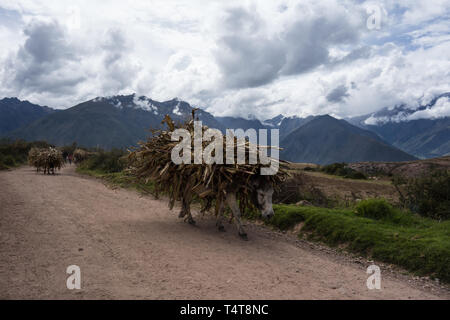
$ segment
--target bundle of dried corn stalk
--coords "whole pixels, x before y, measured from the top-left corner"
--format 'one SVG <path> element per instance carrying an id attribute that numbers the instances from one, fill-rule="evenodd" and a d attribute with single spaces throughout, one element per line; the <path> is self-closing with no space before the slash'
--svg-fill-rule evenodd
<path id="1" fill-rule="evenodd" d="M 34 147 L 30 149 L 28 155 L 28 164 L 31 166 L 37 167 L 36 168 L 38 172 L 40 168 L 39 161 L 39 156 L 41 149 Z"/>
<path id="2" fill-rule="evenodd" d="M 75 163 L 78 164 L 85 160 L 88 156 L 88 152 L 87 152 L 84 150 L 80 149 L 76 149 L 73 154 L 74 160 Z"/>
<path id="3" fill-rule="evenodd" d="M 51 147 L 47 149 L 42 149 L 34 148 L 30 149 L 28 156 L 28 163 L 36 168 L 38 172 L 40 169 L 44 169 L 44 173 L 50 173 L 50 169 L 54 173 L 55 168 L 59 170 L 64 166 L 64 160 L 61 151 L 55 148 Z"/>
<path id="4" fill-rule="evenodd" d="M 128 158 L 130 165 L 128 172 L 139 180 L 145 182 L 154 181 L 156 194 L 162 192 L 168 194 L 170 201 L 168 206 L 172 209 L 176 200 L 180 200 L 181 195 L 191 197 L 196 194 L 203 199 L 209 199 L 203 202 L 202 211 L 208 210 L 212 199 L 216 200 L 215 212 L 217 213 L 221 204 L 224 200 L 225 192 L 230 186 L 237 191 L 241 212 L 252 206 L 250 196 L 252 189 L 251 178 L 260 174 L 261 168 L 269 166 L 260 163 L 254 164 L 249 164 L 249 156 L 255 152 L 255 148 L 251 148 L 248 139 L 234 139 L 234 164 L 175 164 L 171 158 L 172 149 L 180 142 L 171 140 L 171 133 L 178 128 L 186 129 L 191 135 L 191 145 L 194 145 L 194 120 L 178 125 L 174 124 L 167 114 L 164 121 L 170 130 L 151 130 L 152 136 L 145 142 L 139 142 L 140 147 L 131 150 Z M 278 174 L 266 176 L 267 183 L 272 183 L 275 189 L 278 189 L 279 184 L 287 178 L 286 163 L 280 160 Z M 244 144 L 245 148 L 245 164 L 237 164 L 237 143 Z M 223 140 L 223 163 L 230 163 L 226 159 L 226 144 Z M 211 143 L 203 140 L 203 149 Z M 191 159 L 194 159 L 194 149 L 191 147 Z M 202 126 L 202 134 L 209 128 Z M 193 120 L 195 115 L 195 109 L 192 114 Z M 263 148 L 270 148 L 266 146 L 256 146 Z M 270 161 L 279 161 L 271 158 Z"/>

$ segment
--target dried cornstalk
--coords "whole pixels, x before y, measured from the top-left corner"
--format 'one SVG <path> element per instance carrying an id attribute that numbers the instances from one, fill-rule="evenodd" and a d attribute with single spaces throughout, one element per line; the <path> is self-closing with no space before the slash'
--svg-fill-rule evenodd
<path id="1" fill-rule="evenodd" d="M 37 171 L 44 169 L 44 173 L 50 173 L 50 169 L 54 173 L 55 168 L 59 170 L 64 166 L 64 160 L 61 152 L 55 148 L 51 148 L 46 149 L 42 149 L 34 148 L 30 149 L 28 156 L 28 163 L 33 166 L 36 167 Z"/>
<path id="2" fill-rule="evenodd" d="M 130 165 L 128 172 L 143 182 L 154 181 L 156 194 L 162 192 L 168 194 L 170 200 L 169 205 L 172 210 L 176 200 L 180 200 L 181 196 L 190 198 L 196 193 L 200 198 L 209 199 L 203 203 L 202 211 L 208 210 L 211 203 L 211 197 L 217 201 L 215 209 L 216 215 L 224 198 L 225 190 L 231 187 L 237 191 L 238 198 L 242 213 L 245 208 L 251 207 L 250 195 L 252 190 L 250 179 L 254 176 L 259 175 L 262 167 L 267 166 L 260 163 L 254 164 L 248 164 L 251 150 L 249 141 L 235 138 L 234 164 L 176 164 L 171 159 L 172 149 L 180 142 L 171 140 L 171 132 L 179 127 L 191 132 L 192 146 L 194 137 L 194 120 L 176 126 L 168 114 L 163 121 L 167 126 L 169 130 L 151 130 L 152 134 L 145 142 L 140 142 L 139 147 L 131 150 L 128 157 Z M 287 178 L 286 162 L 280 161 L 280 167 L 277 175 L 267 176 L 268 182 L 273 184 L 274 188 L 278 189 L 279 184 Z M 237 143 L 245 144 L 245 164 L 237 164 Z M 226 158 L 226 144 L 223 140 L 224 162 Z M 203 150 L 211 142 L 203 141 Z M 191 156 L 191 163 L 193 163 L 194 156 L 192 147 Z M 202 131 L 206 131 L 209 127 L 203 126 Z M 270 161 L 279 161 L 274 158 Z M 194 119 L 195 109 L 192 114 Z M 271 148 L 266 146 L 262 148 Z"/>
<path id="3" fill-rule="evenodd" d="M 78 164 L 85 160 L 88 156 L 88 153 L 84 150 L 80 149 L 76 149 L 73 154 L 74 160 L 75 163 Z"/>

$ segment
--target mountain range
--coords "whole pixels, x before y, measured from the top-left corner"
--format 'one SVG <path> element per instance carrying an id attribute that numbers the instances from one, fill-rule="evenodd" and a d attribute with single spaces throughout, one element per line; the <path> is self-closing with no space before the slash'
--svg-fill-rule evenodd
<path id="1" fill-rule="evenodd" d="M 353 118 L 347 120 L 351 123 L 362 128 L 375 132 L 386 141 L 394 146 L 420 158 L 432 158 L 450 154 L 450 117 L 444 113 L 450 109 L 450 93 L 443 93 L 435 97 L 428 103 L 421 105 L 417 108 L 409 108 L 404 104 L 390 108 L 385 108 L 371 114 Z M 422 118 L 426 115 L 431 116 L 431 118 Z M 435 110 L 439 110 L 440 114 Z"/>
<path id="2" fill-rule="evenodd" d="M 56 145 L 66 145 L 75 142 L 79 145 L 87 147 L 97 147 L 105 149 L 118 148 L 125 148 L 136 144 L 139 140 L 143 140 L 150 134 L 149 128 L 161 128 L 161 122 L 165 114 L 170 114 L 174 121 L 184 121 L 191 113 L 192 108 L 188 103 L 175 99 L 164 102 L 159 102 L 143 97 L 138 97 L 134 95 L 118 96 L 104 98 L 98 98 L 84 102 L 68 109 L 58 111 L 31 122 L 24 126 L 11 131 L 4 136 L 11 138 L 19 138 L 27 140 L 43 140 Z M 219 122 L 210 114 L 199 109 L 196 114 L 206 125 L 224 130 Z"/>
<path id="3" fill-rule="evenodd" d="M 353 118 L 339 120 L 328 115 L 305 117 L 287 117 L 280 115 L 264 121 L 233 117 L 216 117 L 201 108 L 195 114 L 208 126 L 225 132 L 226 128 L 280 129 L 280 144 L 283 149 L 280 155 L 283 159 L 298 162 L 312 162 L 322 164 L 337 162 L 378 161 L 400 161 L 441 156 L 450 153 L 450 117 L 432 119 L 415 119 L 415 114 L 419 111 L 426 112 L 445 99 L 450 98 L 450 93 L 438 96 L 426 105 L 414 110 L 405 106 L 398 106 L 381 110 L 376 113 Z M 27 140 L 45 140 L 56 145 L 67 145 L 76 142 L 82 146 L 108 149 L 129 147 L 144 139 L 150 135 L 149 128 L 160 128 L 163 117 L 168 113 L 176 123 L 190 118 L 192 107 L 189 103 L 176 98 L 165 102 L 156 101 L 146 97 L 132 94 L 107 97 L 98 97 L 64 110 L 57 110 L 12 98 L 0 99 L 0 136 L 15 139 L 19 138 Z"/>
<path id="4" fill-rule="evenodd" d="M 404 161 L 416 159 L 414 157 L 390 145 L 385 142 L 373 132 L 354 126 L 344 120 L 339 120 L 327 115 L 315 117 L 299 128 L 290 133 L 282 140 L 280 144 L 283 149 L 279 158 L 295 162 L 302 162 L 324 164 L 336 162 L 386 161 Z"/>
<path id="5" fill-rule="evenodd" d="M 21 101 L 16 98 L 5 98 L 0 101 L 0 136 L 4 135 L 9 132 L 21 127 L 25 126 L 30 123 L 54 112 L 55 110 L 44 106 L 40 106 L 26 101 Z"/>

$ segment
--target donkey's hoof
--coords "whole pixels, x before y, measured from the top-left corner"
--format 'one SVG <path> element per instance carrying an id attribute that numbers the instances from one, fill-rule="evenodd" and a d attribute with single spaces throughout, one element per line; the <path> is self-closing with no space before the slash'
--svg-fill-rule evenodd
<path id="1" fill-rule="evenodd" d="M 188 223 L 191 225 L 195 225 L 196 223 L 194 219 L 193 218 L 189 218 L 191 219 L 188 219 Z"/>
<path id="2" fill-rule="evenodd" d="M 240 238 L 245 241 L 248 241 L 248 237 L 246 233 L 239 233 Z"/>
<path id="3" fill-rule="evenodd" d="M 224 226 L 223 225 L 220 225 L 218 226 L 217 227 L 220 232 L 225 232 L 226 231 Z"/>

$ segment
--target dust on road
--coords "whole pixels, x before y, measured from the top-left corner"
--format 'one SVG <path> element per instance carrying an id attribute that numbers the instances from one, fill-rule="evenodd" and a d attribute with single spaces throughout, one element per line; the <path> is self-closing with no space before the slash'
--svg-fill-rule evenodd
<path id="1" fill-rule="evenodd" d="M 0 298 L 7 299 L 418 299 L 449 299 L 448 291 L 435 292 L 417 287 L 405 280 L 382 276 L 382 290 L 369 290 L 366 285 L 366 266 L 340 263 L 335 259 L 275 236 L 263 228 L 249 227 L 249 242 L 239 240 L 234 226 L 228 225 L 226 233 L 217 232 L 212 217 L 199 218 L 194 227 L 177 218 L 177 212 L 169 210 L 165 201 L 144 197 L 133 191 L 107 188 L 101 181 L 76 174 L 73 166 L 64 169 L 57 176 L 44 176 L 27 167 L 0 173 Z M 81 269 L 81 290 L 68 290 L 66 286 L 66 267 L 77 264 Z"/>

